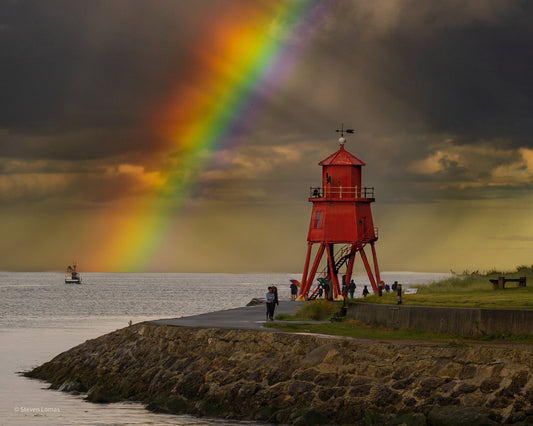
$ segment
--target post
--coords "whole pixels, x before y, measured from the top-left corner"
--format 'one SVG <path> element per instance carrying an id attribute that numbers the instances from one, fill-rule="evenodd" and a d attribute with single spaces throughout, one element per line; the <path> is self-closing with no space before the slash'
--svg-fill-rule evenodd
<path id="1" fill-rule="evenodd" d="M 397 304 L 400 305 L 402 304 L 402 286 L 401 284 L 397 284 L 397 291 L 398 299 Z"/>

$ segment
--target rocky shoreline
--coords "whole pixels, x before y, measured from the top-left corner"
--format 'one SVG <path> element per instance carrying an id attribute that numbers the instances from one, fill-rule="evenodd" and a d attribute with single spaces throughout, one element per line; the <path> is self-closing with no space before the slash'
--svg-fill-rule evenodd
<path id="1" fill-rule="evenodd" d="M 152 411 L 289 424 L 383 424 L 452 425 L 533 423 L 533 362 L 531 346 L 461 345 L 430 344 L 415 342 L 383 342 L 263 331 L 189 328 L 140 323 L 88 341 L 65 352 L 24 375 L 50 382 L 50 388 L 87 394 L 87 399 L 94 402 L 141 401 Z"/>

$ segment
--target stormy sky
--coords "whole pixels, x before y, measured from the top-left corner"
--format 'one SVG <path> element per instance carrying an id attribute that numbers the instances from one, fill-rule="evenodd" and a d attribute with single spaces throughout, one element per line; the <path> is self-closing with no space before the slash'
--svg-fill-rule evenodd
<path id="1" fill-rule="evenodd" d="M 377 249 L 382 271 L 429 271 L 509 269 L 533 263 L 533 201 L 533 2 L 513 0 L 459 1 L 392 0 L 372 1 L 326 0 L 312 3 L 313 21 L 299 23 L 282 41 L 288 53 L 287 69 L 267 87 L 253 92 L 240 115 L 249 117 L 238 122 L 225 143 L 204 153 L 207 159 L 184 194 L 162 193 L 170 205 L 175 198 L 185 198 L 173 213 L 171 226 L 147 270 L 185 272 L 300 272 L 303 266 L 310 215 L 309 188 L 320 184 L 321 171 L 317 163 L 338 149 L 336 130 L 342 123 L 357 130 L 349 136 L 345 148 L 364 161 L 363 185 L 375 187 L 374 221 L 379 230 Z M 219 17 L 251 9 L 245 0 L 102 1 L 6 0 L 0 2 L 0 236 L 0 270 L 61 270 L 75 258 L 84 270 L 99 270 L 98 256 L 128 213 L 121 202 L 147 196 L 158 184 L 162 165 L 181 154 L 170 146 L 156 125 L 166 105 L 185 88 L 196 91 L 194 74 L 208 66 L 204 55 L 215 55 L 226 39 L 213 41 L 210 32 Z M 269 2 L 256 1 L 256 13 L 270 13 Z M 272 15 L 272 28 L 280 24 Z"/>

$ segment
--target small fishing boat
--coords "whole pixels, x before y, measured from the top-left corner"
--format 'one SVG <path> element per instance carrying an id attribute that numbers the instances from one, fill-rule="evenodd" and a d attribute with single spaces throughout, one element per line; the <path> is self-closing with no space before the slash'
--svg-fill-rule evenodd
<path id="1" fill-rule="evenodd" d="M 75 262 L 72 266 L 68 265 L 66 272 L 65 279 L 65 283 L 68 284 L 81 284 L 82 282 L 82 278 L 80 274 L 77 270 L 76 267 L 77 267 Z"/>

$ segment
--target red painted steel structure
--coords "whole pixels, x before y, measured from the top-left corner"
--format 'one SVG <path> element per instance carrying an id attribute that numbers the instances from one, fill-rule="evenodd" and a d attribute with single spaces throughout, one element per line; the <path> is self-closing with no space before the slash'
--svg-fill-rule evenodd
<path id="1" fill-rule="evenodd" d="M 310 292 L 322 258 L 326 252 L 327 266 L 322 275 L 332 283 L 332 296 L 337 299 L 341 294 L 339 276 L 342 267 L 346 266 L 344 278 L 348 284 L 352 276 L 356 254 L 359 253 L 374 292 L 378 293 L 378 287 L 381 283 L 375 246 L 378 236 L 377 230 L 374 226 L 370 204 L 375 201 L 373 188 L 361 188 L 361 171 L 365 163 L 344 149 L 345 138 L 340 137 L 340 149 L 319 163 L 322 168 L 322 188 L 311 188 L 309 201 L 313 203 L 313 207 L 308 235 L 308 247 L 299 296 L 299 301 L 313 297 L 317 290 Z M 370 245 L 375 276 L 364 249 L 366 245 Z M 314 244 L 319 244 L 314 260 L 309 271 Z M 335 244 L 343 244 L 342 249 L 335 253 Z"/>

